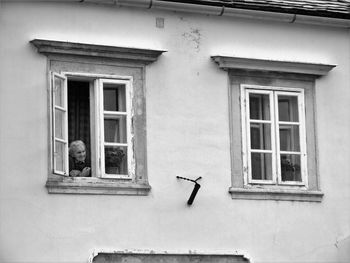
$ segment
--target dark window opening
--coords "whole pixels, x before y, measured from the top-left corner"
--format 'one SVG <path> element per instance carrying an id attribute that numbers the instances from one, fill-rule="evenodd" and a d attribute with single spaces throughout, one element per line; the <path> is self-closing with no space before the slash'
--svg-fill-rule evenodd
<path id="1" fill-rule="evenodd" d="M 90 83 L 85 81 L 78 81 L 68 80 L 68 88 L 67 86 L 68 94 L 68 138 L 69 144 L 74 141 L 79 140 L 84 141 L 86 148 L 86 163 L 91 164 L 91 145 L 90 122 L 90 90 L 89 92 Z"/>

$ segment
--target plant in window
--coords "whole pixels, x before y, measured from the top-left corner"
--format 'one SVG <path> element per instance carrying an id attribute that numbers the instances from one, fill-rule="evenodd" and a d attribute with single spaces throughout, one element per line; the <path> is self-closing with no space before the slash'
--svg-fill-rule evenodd
<path id="1" fill-rule="evenodd" d="M 123 150 L 119 148 L 112 148 L 114 149 L 110 149 L 106 150 L 106 166 L 111 167 L 115 167 L 120 168 L 122 162 L 125 156 L 125 154 Z"/>

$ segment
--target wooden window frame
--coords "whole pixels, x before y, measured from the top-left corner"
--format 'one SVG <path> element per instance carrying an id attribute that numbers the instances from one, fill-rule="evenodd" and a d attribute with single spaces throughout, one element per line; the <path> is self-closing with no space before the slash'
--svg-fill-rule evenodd
<path id="1" fill-rule="evenodd" d="M 133 148 L 133 137 L 131 133 L 132 127 L 132 91 L 132 76 L 101 75 L 97 74 L 83 74 L 72 72 L 63 72 L 61 75 L 55 72 L 51 72 L 51 83 L 54 83 L 54 78 L 59 78 L 64 81 L 64 95 L 63 99 L 64 103 L 64 107 L 59 107 L 53 104 L 55 100 L 54 97 L 55 93 L 53 88 L 51 88 L 52 105 L 51 106 L 53 125 L 52 130 L 53 145 L 51 154 L 53 162 L 53 173 L 59 175 L 69 176 L 68 165 L 68 139 L 62 140 L 55 137 L 55 116 L 54 111 L 57 109 L 61 111 L 67 112 L 67 92 L 68 86 L 67 82 L 70 80 L 76 80 L 87 81 L 91 84 L 89 89 L 90 95 L 90 107 L 92 143 L 93 147 L 91 147 L 92 157 L 92 162 L 91 163 L 93 172 L 92 177 L 96 177 L 114 179 L 123 179 L 130 180 L 135 177 L 135 162 Z M 111 175 L 105 173 L 104 152 L 104 145 L 113 146 L 122 146 L 127 147 L 128 173 L 119 175 Z M 126 116 L 127 124 L 127 143 L 104 143 L 104 114 L 111 115 L 122 115 Z M 125 85 L 126 91 L 126 112 L 108 112 L 103 110 L 103 83 L 114 84 L 121 84 Z M 63 154 L 65 157 L 63 166 L 66 168 L 64 172 L 55 170 L 56 157 L 55 143 L 57 140 L 65 144 L 65 148 Z M 64 137 L 67 138 L 68 130 L 67 132 L 68 122 L 67 114 L 65 114 L 64 123 Z"/>
<path id="2" fill-rule="evenodd" d="M 280 87 L 241 84 L 241 99 L 242 129 L 243 170 L 244 174 L 244 182 L 245 186 L 257 184 L 276 185 L 305 186 L 307 190 L 307 170 L 305 123 L 304 89 Z M 271 180 L 255 180 L 252 178 L 251 165 L 251 152 L 260 153 L 271 153 L 272 157 L 272 173 Z M 280 154 L 285 154 L 300 155 L 301 163 L 301 175 L 302 181 L 282 181 L 281 175 L 280 158 Z M 250 127 L 251 123 L 263 124 L 265 123 L 271 125 L 270 131 L 271 141 L 271 150 L 256 150 L 251 149 Z M 270 120 L 256 120 L 250 119 L 249 104 L 249 98 L 250 94 L 262 94 L 269 95 L 270 113 Z M 298 97 L 298 122 L 286 122 L 278 121 L 279 110 L 278 107 L 278 95 L 293 96 Z M 299 125 L 299 137 L 300 151 L 281 151 L 280 148 L 280 131 L 279 133 L 280 124 Z"/>
<path id="3" fill-rule="evenodd" d="M 50 84 L 50 96 L 52 103 L 50 105 L 51 119 L 50 123 L 52 123 L 52 145 L 51 149 L 52 149 L 51 153 L 52 167 L 53 173 L 64 176 L 67 176 L 69 172 L 68 171 L 69 162 L 68 161 L 68 130 L 67 123 L 68 125 L 68 120 L 67 89 L 67 78 L 63 75 L 57 73 L 51 72 L 50 77 L 51 75 Z M 64 126 L 61 132 L 63 138 L 59 138 L 56 134 L 56 109 L 63 114 L 63 122 Z M 63 105 L 61 106 L 55 104 L 56 98 L 56 92 L 57 88 L 55 86 L 55 79 L 57 78 L 64 82 L 63 83 L 61 98 Z M 57 157 L 59 154 L 56 148 L 56 142 L 65 144 L 60 155 L 62 156 L 63 167 L 62 171 L 57 169 Z"/>
<path id="4" fill-rule="evenodd" d="M 48 178 L 45 184 L 49 194 L 88 194 L 111 195 L 147 195 L 151 189 L 148 179 L 147 171 L 146 120 L 145 76 L 146 66 L 156 61 L 161 54 L 166 51 L 160 50 L 142 49 L 68 42 L 39 39 L 29 41 L 36 47 L 38 52 L 47 57 L 49 83 L 51 83 L 51 72 L 55 72 L 62 76 L 90 81 L 90 90 L 94 90 L 94 97 L 96 101 L 90 101 L 90 105 L 99 103 L 98 92 L 93 86 L 98 87 L 98 79 L 118 79 L 122 82 L 130 82 L 130 88 L 134 95 L 132 99 L 133 106 L 129 108 L 131 114 L 135 113 L 128 122 L 132 127 L 134 138 L 127 138 L 134 151 L 129 153 L 135 158 L 133 168 L 134 172 L 123 178 L 116 176 L 107 178 L 100 173 L 95 177 L 71 177 L 55 173 L 53 169 L 54 160 L 49 153 Z M 48 128 L 49 133 L 48 152 L 53 152 L 54 120 L 52 116 L 52 99 L 51 92 L 52 84 L 50 84 L 48 105 L 50 105 L 49 109 Z M 90 115 L 101 125 L 101 113 L 90 107 Z M 95 129 L 90 125 L 92 136 L 98 137 L 101 129 Z M 91 148 L 98 153 L 101 143 L 92 143 Z M 97 156 L 94 161 L 95 168 L 99 166 Z"/>
<path id="5" fill-rule="evenodd" d="M 326 75 L 336 66 L 331 64 L 287 61 L 269 60 L 265 59 L 249 58 L 216 55 L 211 57 L 218 67 L 228 72 L 229 85 L 228 85 L 230 137 L 231 159 L 231 186 L 229 189 L 232 199 L 268 200 L 289 201 L 322 202 L 323 194 L 320 188 L 320 174 L 317 168 L 317 153 L 315 103 L 315 93 L 316 79 Z M 247 168 L 244 164 L 243 159 L 247 159 L 246 152 L 243 148 L 243 136 L 247 136 L 242 131 L 242 126 L 245 125 L 241 110 L 242 98 L 241 84 L 251 85 L 279 87 L 284 88 L 302 89 L 304 93 L 305 107 L 305 135 L 299 134 L 306 138 L 307 165 L 307 179 L 305 179 L 305 185 L 299 185 L 286 183 L 278 185 L 276 184 L 253 184 L 248 182 L 247 173 Z"/>
<path id="6" fill-rule="evenodd" d="M 131 114 L 133 106 L 132 103 L 132 77 L 128 80 L 124 79 L 126 80 L 108 78 L 98 79 L 97 98 L 98 102 L 99 120 L 98 124 L 99 128 L 99 139 L 100 143 L 99 148 L 99 152 L 101 155 L 100 167 L 101 173 L 101 178 L 120 179 L 126 179 L 126 180 L 134 178 L 135 174 L 135 162 L 133 148 L 133 137 L 131 132 L 132 128 L 132 114 Z M 104 147 L 106 146 L 120 146 L 127 147 L 128 173 L 126 174 L 114 175 L 106 174 L 105 169 L 105 154 Z M 126 112 L 115 112 L 105 111 L 103 108 L 103 88 L 105 83 L 112 84 L 124 84 L 126 91 Z M 106 115 L 116 117 L 122 116 L 126 116 L 127 142 L 125 143 L 111 143 L 105 142 L 104 133 L 104 120 Z"/>

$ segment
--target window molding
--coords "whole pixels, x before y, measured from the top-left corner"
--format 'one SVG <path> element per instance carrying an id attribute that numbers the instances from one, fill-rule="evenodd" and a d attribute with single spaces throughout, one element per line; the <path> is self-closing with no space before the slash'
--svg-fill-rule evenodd
<path id="1" fill-rule="evenodd" d="M 118 195 L 148 195 L 151 187 L 148 181 L 147 168 L 146 123 L 146 102 L 144 86 L 145 76 L 145 66 L 157 60 L 160 55 L 166 51 L 158 50 L 142 49 L 97 45 L 56 41 L 39 39 L 35 39 L 29 42 L 34 45 L 39 53 L 47 56 L 48 72 L 56 72 L 61 75 L 67 76 L 72 79 L 94 81 L 97 79 L 116 79 L 128 81 L 132 81 L 133 104 L 136 108 L 132 117 L 133 132 L 132 147 L 135 147 L 134 151 L 135 165 L 135 175 L 131 178 L 80 177 L 72 177 L 54 174 L 53 169 L 53 162 L 51 157 L 49 157 L 49 168 L 46 186 L 48 193 L 59 194 L 95 194 Z M 53 128 L 52 117 L 50 112 L 48 121 L 49 139 L 49 153 L 53 150 L 52 140 Z M 51 97 L 49 96 L 49 105 L 51 105 Z"/>
<path id="2" fill-rule="evenodd" d="M 268 71 L 288 73 L 308 74 L 309 75 L 322 76 L 328 74 L 329 71 L 333 69 L 337 65 L 329 64 L 318 63 L 298 62 L 286 61 L 270 60 L 250 58 L 236 57 L 232 57 L 216 55 L 211 57 L 218 65 L 220 69 L 226 70 L 233 69 L 255 70 L 258 71 Z"/>
<path id="3" fill-rule="evenodd" d="M 229 192 L 231 195 L 232 199 L 238 199 L 261 200 L 269 200 L 298 201 L 321 202 L 324 194 L 320 191 L 315 191 L 296 189 L 282 189 L 250 188 L 252 189 L 246 188 L 240 188 L 230 187 Z"/>
<path id="4" fill-rule="evenodd" d="M 146 180 L 135 183 L 126 180 L 123 182 L 122 180 L 117 180 L 103 179 L 95 177 L 70 177 L 64 176 L 50 175 L 46 183 L 46 187 L 49 193 L 56 194 L 87 194 L 110 195 L 147 195 L 152 188 Z"/>
<path id="5" fill-rule="evenodd" d="M 137 48 L 123 47 L 78 43 L 58 41 L 39 39 L 35 39 L 29 42 L 36 47 L 38 52 L 47 55 L 70 55 L 87 57 L 100 59 L 103 58 L 112 59 L 116 59 L 122 61 L 128 61 L 135 62 L 139 64 L 147 65 L 151 63 L 156 61 L 160 55 L 167 51 L 161 50 L 143 49 Z"/>
<path id="6" fill-rule="evenodd" d="M 321 202 L 324 193 L 320 190 L 319 175 L 317 167 L 317 154 L 315 114 L 315 82 L 316 78 L 323 76 L 336 66 L 336 65 L 285 61 L 277 61 L 236 57 L 218 56 L 212 56 L 213 61 L 218 64 L 219 68 L 227 71 L 229 79 L 229 104 L 231 163 L 231 186 L 229 189 L 232 199 L 275 200 Z M 241 106 L 242 101 L 241 86 L 243 84 L 250 85 L 279 87 L 284 88 L 302 89 L 304 93 L 306 113 L 305 112 L 306 134 L 307 168 L 308 176 L 307 185 L 278 185 L 250 184 L 246 180 L 244 174 L 246 173 L 243 160 L 245 158 L 243 148 L 243 136 L 242 126 L 243 124 Z"/>

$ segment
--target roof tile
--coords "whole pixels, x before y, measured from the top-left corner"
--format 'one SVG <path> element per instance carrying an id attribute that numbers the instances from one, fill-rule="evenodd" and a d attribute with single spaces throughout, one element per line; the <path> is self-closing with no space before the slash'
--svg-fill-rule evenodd
<path id="1" fill-rule="evenodd" d="M 255 10 L 278 12 L 309 15 L 316 16 L 328 17 L 332 17 L 346 19 L 350 19 L 350 0 L 162 0 L 160 1 L 177 2 L 204 5 L 222 6 L 236 8 Z"/>

